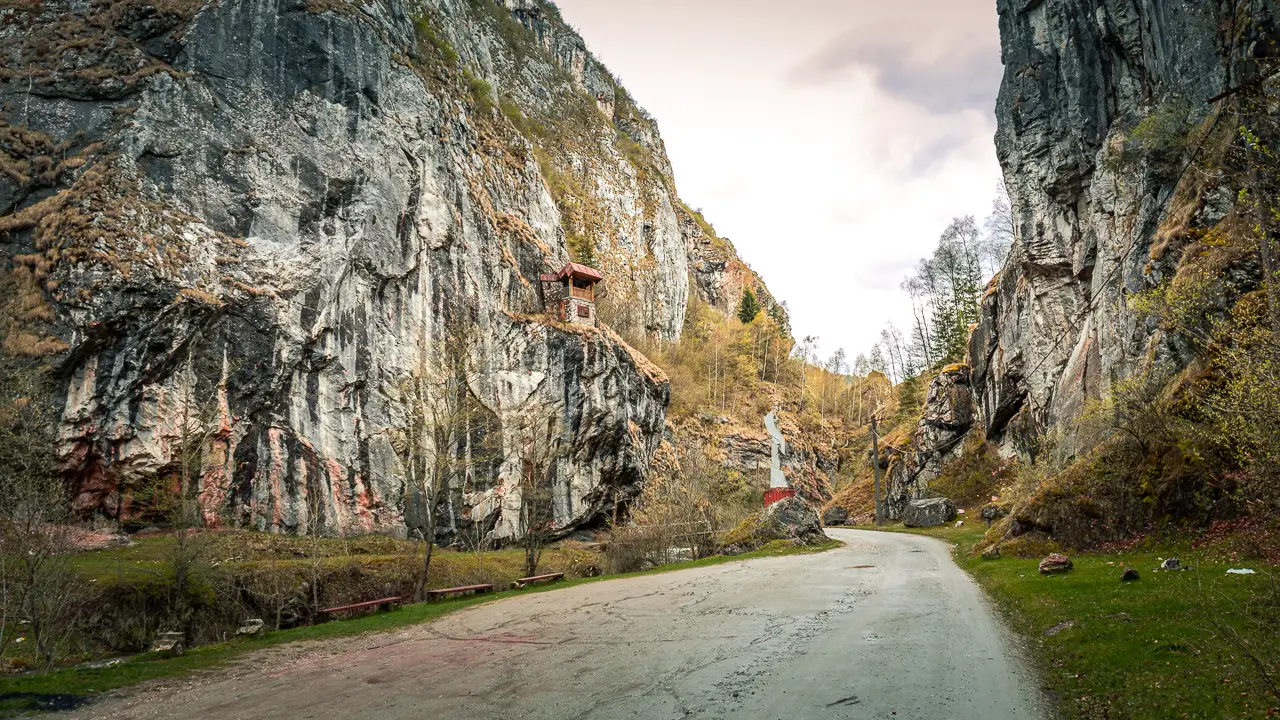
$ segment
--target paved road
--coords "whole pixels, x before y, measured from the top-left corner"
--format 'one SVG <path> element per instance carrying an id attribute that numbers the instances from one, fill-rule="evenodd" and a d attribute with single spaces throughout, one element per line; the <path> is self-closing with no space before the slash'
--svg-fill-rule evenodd
<path id="1" fill-rule="evenodd" d="M 881 718 L 899 720 L 996 720 L 1037 718 L 1032 678 L 1019 663 L 973 582 L 952 563 L 945 543 L 916 536 L 831 529 L 848 546 L 821 554 L 757 560 L 598 583 L 487 604 L 394 634 L 286 646 L 254 654 L 227 673 L 158 687 L 84 708 L 78 716 L 121 718 L 358 718 L 362 720 L 536 718 L 552 720 L 706 718 Z"/>

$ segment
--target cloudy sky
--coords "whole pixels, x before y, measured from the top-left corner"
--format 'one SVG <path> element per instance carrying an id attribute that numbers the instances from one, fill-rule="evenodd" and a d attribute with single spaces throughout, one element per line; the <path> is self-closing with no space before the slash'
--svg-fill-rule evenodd
<path id="1" fill-rule="evenodd" d="M 788 0 L 556 0 L 567 20 L 581 31 L 591 49 L 658 120 L 684 201 L 704 214 L 791 309 L 795 336 L 818 335 L 824 355 L 841 346 L 853 356 L 870 349 L 886 321 L 909 324 L 909 302 L 899 289 L 900 280 L 932 247 L 952 217 L 973 213 L 981 221 L 989 212 L 1000 173 L 995 159 L 993 107 L 1001 76 L 995 0 Z"/>

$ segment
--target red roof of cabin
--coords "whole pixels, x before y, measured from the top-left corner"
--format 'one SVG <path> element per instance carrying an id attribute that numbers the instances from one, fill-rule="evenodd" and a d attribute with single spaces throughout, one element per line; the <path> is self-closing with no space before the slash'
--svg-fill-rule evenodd
<path id="1" fill-rule="evenodd" d="M 590 280 L 594 282 L 602 281 L 604 277 L 599 271 L 579 263 L 569 262 L 559 273 L 559 278 L 578 278 Z"/>

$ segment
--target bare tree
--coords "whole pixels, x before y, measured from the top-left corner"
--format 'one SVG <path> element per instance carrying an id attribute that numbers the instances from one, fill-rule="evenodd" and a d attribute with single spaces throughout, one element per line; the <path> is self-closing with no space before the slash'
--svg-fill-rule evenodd
<path id="1" fill-rule="evenodd" d="M 485 463 L 494 454 L 483 439 L 484 407 L 472 396 L 469 385 L 468 327 L 464 320 L 446 318 L 442 335 L 431 349 L 424 344 L 418 364 L 402 384 L 401 391 L 406 407 L 402 455 L 406 473 L 405 492 L 406 515 L 413 515 L 416 522 L 413 532 L 422 543 L 421 563 L 414 581 L 414 602 L 424 601 L 438 529 L 438 519 L 451 487 L 460 487 L 471 469 Z"/>
<path id="2" fill-rule="evenodd" d="M 16 639 L 31 640 L 33 650 L 45 670 L 51 667 L 62 652 L 74 626 L 84 585 L 70 564 L 69 557 L 75 549 L 70 494 L 56 470 L 54 454 L 56 419 L 45 399 L 44 373 L 33 361 L 0 357 L 0 654 Z"/>
<path id="3" fill-rule="evenodd" d="M 994 276 L 1000 269 L 1011 248 L 1015 234 L 1015 226 L 1009 194 L 1005 183 L 1002 178 L 997 185 L 995 198 L 992 204 L 992 212 L 984 222 L 985 237 L 980 252 L 981 257 L 988 265 L 988 277 Z"/>
<path id="4" fill-rule="evenodd" d="M 532 420 L 524 430 L 523 443 L 519 452 L 520 465 L 518 535 L 525 552 L 525 571 L 528 576 L 535 576 L 544 549 L 556 529 L 554 506 L 554 486 L 561 460 L 567 451 L 558 419 L 554 416 Z"/>
<path id="5" fill-rule="evenodd" d="M 300 527 L 307 539 L 308 544 L 306 574 L 306 585 L 312 618 L 317 617 L 321 608 L 320 603 L 321 587 L 325 582 L 329 574 L 322 538 L 326 532 L 325 514 L 326 504 L 319 486 L 320 478 L 308 478 L 311 484 L 306 487 L 306 505 L 307 515 Z"/>
<path id="6" fill-rule="evenodd" d="M 805 396 L 807 392 L 807 369 L 811 359 L 816 350 L 818 341 L 818 337 L 813 335 L 804 337 L 800 344 L 796 346 L 793 352 L 800 361 L 800 393 L 799 410 L 803 412 Z"/>
<path id="7" fill-rule="evenodd" d="M 154 478 L 148 488 L 152 510 L 159 513 L 169 525 L 172 535 L 165 562 L 167 566 L 172 620 L 177 623 L 189 642 L 193 641 L 197 612 L 212 572 L 210 553 L 214 537 L 203 532 L 206 516 L 200 502 L 200 486 L 210 441 L 217 431 L 218 394 L 201 387 L 201 374 L 197 368 L 194 348 L 188 347 L 180 370 L 175 376 L 174 406 L 169 409 L 169 428 L 167 436 L 170 452 L 170 463 L 167 471 Z M 225 374 L 225 361 L 221 370 Z"/>

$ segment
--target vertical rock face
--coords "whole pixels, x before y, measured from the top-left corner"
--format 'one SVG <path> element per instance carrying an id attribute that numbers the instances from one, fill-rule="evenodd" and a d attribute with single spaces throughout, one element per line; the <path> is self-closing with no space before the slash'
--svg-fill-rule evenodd
<path id="1" fill-rule="evenodd" d="M 126 518 L 139 512 L 148 485 L 172 482 L 189 434 L 205 445 L 197 490 L 207 521 L 281 532 L 405 532 L 421 525 L 406 487 L 407 378 L 439 369 L 450 346 L 462 349 L 466 398 L 483 409 L 468 439 L 500 449 L 451 487 L 446 533 L 476 528 L 496 539 L 513 536 L 525 428 L 551 418 L 565 451 L 555 462 L 553 491 L 557 528 L 572 529 L 639 489 L 663 430 L 668 387 L 660 372 L 607 329 L 568 327 L 540 317 L 538 274 L 563 264 L 586 234 L 607 282 L 619 328 L 674 340 L 682 327 L 689 286 L 689 251 L 667 159 L 656 129 L 546 2 L 433 0 L 420 6 L 394 1 L 223 0 L 218 3 L 129 1 L 102 5 L 51 1 L 14 10 L 3 28 L 4 175 L 0 180 L 0 228 L 17 283 L 43 302 L 24 322 L 47 337 L 65 387 L 62 450 L 81 510 Z"/>
<path id="2" fill-rule="evenodd" d="M 998 104 L 997 148 L 1013 203 L 1017 239 L 1007 263 L 983 300 L 981 319 L 970 338 L 969 357 L 980 414 L 991 439 L 1002 440 L 1015 416 L 1041 427 L 1063 424 L 1078 414 L 1086 401 L 1105 395 L 1113 384 L 1132 375 L 1144 362 L 1186 362 L 1125 306 L 1128 295 L 1153 286 L 1172 272 L 1178 253 L 1151 252 L 1186 160 L 1177 143 L 1195 127 L 1212 122 L 1207 101 L 1228 86 L 1228 52 L 1222 30 L 1228 20 L 1230 3 L 1163 0 L 1116 2 L 1101 0 L 999 0 L 999 8 L 1005 74 Z"/>

